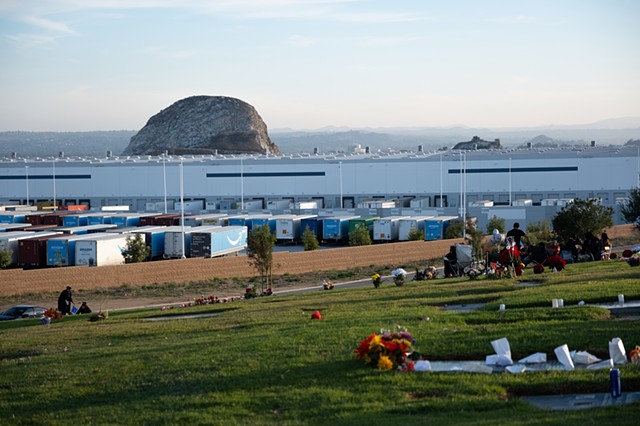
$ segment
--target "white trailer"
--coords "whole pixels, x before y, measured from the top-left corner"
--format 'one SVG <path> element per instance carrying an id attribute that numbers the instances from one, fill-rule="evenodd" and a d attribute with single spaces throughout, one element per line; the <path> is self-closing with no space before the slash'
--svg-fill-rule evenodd
<path id="1" fill-rule="evenodd" d="M 294 203 L 294 208 L 297 209 L 305 210 L 310 209 L 319 209 L 323 208 L 323 200 L 316 199 L 312 199 L 310 200 L 300 200 Z"/>
<path id="2" fill-rule="evenodd" d="M 101 234 L 94 238 L 82 239 L 75 242 L 75 265 L 80 266 L 95 266 L 118 265 L 124 263 L 123 251 L 126 249 L 127 239 L 126 235 L 112 234 Z"/>
<path id="3" fill-rule="evenodd" d="M 427 198 L 417 198 L 410 200 L 410 202 L 409 207 L 415 209 L 422 209 L 431 207 L 430 204 L 430 198 L 426 197 Z"/>
<path id="4" fill-rule="evenodd" d="M 302 232 L 301 227 L 301 223 L 302 219 L 317 217 L 316 215 L 278 215 L 274 216 L 276 223 L 276 236 L 277 240 L 290 241 L 300 241 Z"/>
<path id="5" fill-rule="evenodd" d="M 198 213 L 204 210 L 204 201 L 200 200 L 201 201 L 195 201 L 175 202 L 175 210 L 180 211 L 184 210 L 185 212 L 194 213 Z"/>
<path id="6" fill-rule="evenodd" d="M 164 251 L 163 258 L 182 258 L 183 256 L 188 257 L 190 250 L 190 235 L 192 227 L 186 226 L 170 226 L 165 231 L 165 236 Z"/>
<path id="7" fill-rule="evenodd" d="M 269 200 L 267 203 L 267 209 L 270 210 L 282 210 L 291 209 L 292 205 L 292 204 L 291 200 L 287 199 L 279 199 L 277 200 Z"/>
<path id="8" fill-rule="evenodd" d="M 409 241 L 409 235 L 413 229 L 418 229 L 424 233 L 426 220 L 427 220 L 434 216 L 410 216 L 399 220 L 399 226 L 398 241 Z"/>
<path id="9" fill-rule="evenodd" d="M 399 228 L 400 220 L 406 218 L 406 216 L 390 216 L 385 218 L 375 219 L 373 226 L 373 241 L 397 241 L 399 237 Z"/>
<path id="10" fill-rule="evenodd" d="M 397 204 L 395 200 L 373 199 L 375 200 L 364 200 L 358 203 L 357 206 L 359 208 L 365 208 L 369 209 L 380 208 L 396 208 Z"/>

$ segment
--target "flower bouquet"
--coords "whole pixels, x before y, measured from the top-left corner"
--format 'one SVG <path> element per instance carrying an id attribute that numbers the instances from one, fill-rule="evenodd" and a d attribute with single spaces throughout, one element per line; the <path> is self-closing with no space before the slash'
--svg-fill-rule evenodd
<path id="1" fill-rule="evenodd" d="M 566 261 L 559 256 L 558 254 L 555 254 L 551 256 L 548 256 L 544 263 L 552 270 L 555 269 L 556 271 L 560 271 L 566 268 Z"/>
<path id="2" fill-rule="evenodd" d="M 379 334 L 375 333 L 363 340 L 355 351 L 357 358 L 364 360 L 365 364 L 384 370 L 395 369 L 403 371 L 413 371 L 414 364 L 410 357 L 413 351 L 413 344 L 416 340 L 404 329 L 397 327 L 395 331 L 381 330 Z"/>
<path id="3" fill-rule="evenodd" d="M 394 282 L 397 286 L 403 286 L 404 284 L 407 273 L 403 268 L 398 268 L 392 271 Z"/>
<path id="4" fill-rule="evenodd" d="M 382 277 L 377 273 L 376 273 L 372 275 L 372 281 L 375 288 L 377 288 L 381 285 L 382 281 Z"/>
<path id="5" fill-rule="evenodd" d="M 52 307 L 43 312 L 44 317 L 50 318 L 49 324 L 51 320 L 55 320 L 62 319 L 63 317 L 62 313 Z"/>

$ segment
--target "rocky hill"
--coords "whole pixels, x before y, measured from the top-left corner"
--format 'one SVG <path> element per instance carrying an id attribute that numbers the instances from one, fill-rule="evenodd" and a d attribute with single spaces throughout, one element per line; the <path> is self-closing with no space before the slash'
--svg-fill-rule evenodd
<path id="1" fill-rule="evenodd" d="M 165 150 L 172 154 L 197 154 L 280 153 L 279 149 L 270 139 L 267 132 L 267 127 L 253 106 L 236 98 L 216 96 L 192 96 L 178 101 L 149 119 L 146 125 L 132 138 L 122 155 L 161 155 Z"/>

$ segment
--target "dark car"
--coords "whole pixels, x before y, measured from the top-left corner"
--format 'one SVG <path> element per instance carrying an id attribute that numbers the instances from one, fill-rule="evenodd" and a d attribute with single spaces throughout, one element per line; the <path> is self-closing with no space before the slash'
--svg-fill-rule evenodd
<path id="1" fill-rule="evenodd" d="M 24 318 L 39 318 L 44 316 L 44 313 L 47 309 L 43 307 L 31 305 L 18 305 L 11 308 L 0 314 L 0 320 L 10 320 Z"/>

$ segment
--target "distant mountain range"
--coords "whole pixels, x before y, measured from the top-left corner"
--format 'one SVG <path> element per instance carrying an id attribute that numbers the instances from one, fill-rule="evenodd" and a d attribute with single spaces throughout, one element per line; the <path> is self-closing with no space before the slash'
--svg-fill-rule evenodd
<path id="1" fill-rule="evenodd" d="M 321 152 L 351 152 L 355 146 L 368 147 L 371 152 L 392 150 L 399 151 L 405 150 L 416 151 L 420 145 L 426 151 L 451 148 L 457 143 L 471 140 L 474 135 L 488 141 L 499 139 L 503 147 L 523 146 L 530 142 L 533 146 L 560 146 L 586 145 L 594 141 L 599 145 L 621 145 L 634 140 L 640 140 L 640 116 L 605 120 L 585 125 L 553 125 L 530 128 L 473 128 L 461 126 L 451 127 L 427 127 L 359 128 L 331 127 L 313 130 L 273 129 L 269 132 L 269 137 L 284 153 L 311 152 L 316 148 Z M 105 157 L 109 151 L 116 157 L 121 154 L 137 131 L 129 130 L 114 131 L 68 132 L 0 132 L 0 157 L 10 157 L 14 152 L 17 157 L 41 157 L 58 156 L 61 152 L 66 156 Z"/>

